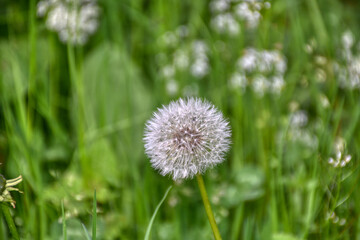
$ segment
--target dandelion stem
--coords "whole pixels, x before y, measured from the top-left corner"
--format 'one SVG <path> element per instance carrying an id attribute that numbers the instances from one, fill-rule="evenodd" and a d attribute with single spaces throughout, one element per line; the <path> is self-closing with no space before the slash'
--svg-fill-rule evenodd
<path id="1" fill-rule="evenodd" d="M 3 204 L 1 204 L 2 211 L 4 215 L 10 231 L 14 239 L 18 240 L 20 239 L 16 228 L 14 222 L 10 213 L 9 208 L 7 205 Z"/>
<path id="2" fill-rule="evenodd" d="M 204 206 L 210 223 L 215 239 L 216 240 L 221 240 L 221 238 L 220 233 L 215 220 L 211 207 L 208 197 L 205 187 L 203 179 L 201 174 L 197 174 L 196 176 L 197 178 L 198 184 L 201 194 L 203 201 Z"/>

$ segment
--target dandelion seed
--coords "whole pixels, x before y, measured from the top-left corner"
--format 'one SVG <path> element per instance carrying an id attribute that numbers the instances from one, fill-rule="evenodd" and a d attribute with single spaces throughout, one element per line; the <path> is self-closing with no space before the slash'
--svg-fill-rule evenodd
<path id="1" fill-rule="evenodd" d="M 225 153 L 229 150 L 231 131 L 228 123 L 220 112 L 210 103 L 197 98 L 188 98 L 172 102 L 168 106 L 164 106 L 156 111 L 151 119 L 146 124 L 144 140 L 146 153 L 150 159 L 151 164 L 155 169 L 159 170 L 162 175 L 171 175 L 174 180 L 190 178 L 199 173 L 203 173 L 206 169 L 224 161 Z"/>

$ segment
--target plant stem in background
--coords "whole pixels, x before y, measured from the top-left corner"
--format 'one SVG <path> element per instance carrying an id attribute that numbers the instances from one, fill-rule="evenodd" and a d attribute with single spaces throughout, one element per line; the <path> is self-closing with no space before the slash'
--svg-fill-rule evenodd
<path id="1" fill-rule="evenodd" d="M 9 208 L 6 204 L 1 204 L 2 211 L 4 215 L 9 228 L 12 235 L 14 239 L 18 240 L 20 239 L 16 228 L 14 222 L 10 213 Z"/>
<path id="2" fill-rule="evenodd" d="M 78 63 L 79 67 L 77 67 L 77 63 L 75 55 L 75 49 L 68 42 L 67 49 L 67 53 L 69 68 L 70 78 L 72 83 L 75 87 L 74 96 L 74 100 L 76 103 L 77 112 L 76 120 L 77 138 L 78 144 L 77 148 L 82 172 L 83 174 L 83 181 L 86 182 L 87 177 L 89 177 L 88 169 L 87 165 L 84 142 L 85 121 L 84 112 L 84 91 L 82 69 L 82 63 L 81 58 Z"/>
<path id="3" fill-rule="evenodd" d="M 203 179 L 201 174 L 197 174 L 196 176 L 197 178 L 198 184 L 201 194 L 203 201 L 204 206 L 210 223 L 214 236 L 216 240 L 221 240 L 220 232 L 219 231 L 213 214 L 210 203 L 208 197 L 205 187 Z"/>

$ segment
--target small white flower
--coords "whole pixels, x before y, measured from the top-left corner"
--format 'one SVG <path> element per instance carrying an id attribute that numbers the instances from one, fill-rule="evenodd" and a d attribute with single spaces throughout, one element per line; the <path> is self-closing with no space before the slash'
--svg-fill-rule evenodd
<path id="1" fill-rule="evenodd" d="M 203 173 L 206 169 L 224 161 L 225 153 L 229 150 L 231 133 L 228 121 L 223 116 L 213 105 L 206 101 L 196 98 L 189 98 L 185 99 L 181 99 L 161 108 L 156 111 L 153 116 L 146 124 L 144 140 L 145 144 L 145 151 L 149 158 L 152 165 L 155 169 L 159 170 L 162 175 L 171 175 L 174 180 L 180 179 L 191 178 L 196 174 Z"/>

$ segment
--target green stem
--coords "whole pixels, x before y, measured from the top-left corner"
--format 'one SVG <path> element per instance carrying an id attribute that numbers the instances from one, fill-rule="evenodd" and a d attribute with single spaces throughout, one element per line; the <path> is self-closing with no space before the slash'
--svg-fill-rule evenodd
<path id="1" fill-rule="evenodd" d="M 201 194 L 203 201 L 204 206 L 210 223 L 215 239 L 216 240 L 220 240 L 222 239 L 213 214 L 210 203 L 208 197 L 203 180 L 202 175 L 198 174 L 196 175 L 198 183 L 198 184 Z"/>
<path id="2" fill-rule="evenodd" d="M 14 239 L 18 240 L 20 239 L 16 228 L 14 222 L 10 213 L 9 208 L 7 205 L 3 204 L 1 204 L 3 215 L 4 213 L 5 218 L 11 233 Z"/>

